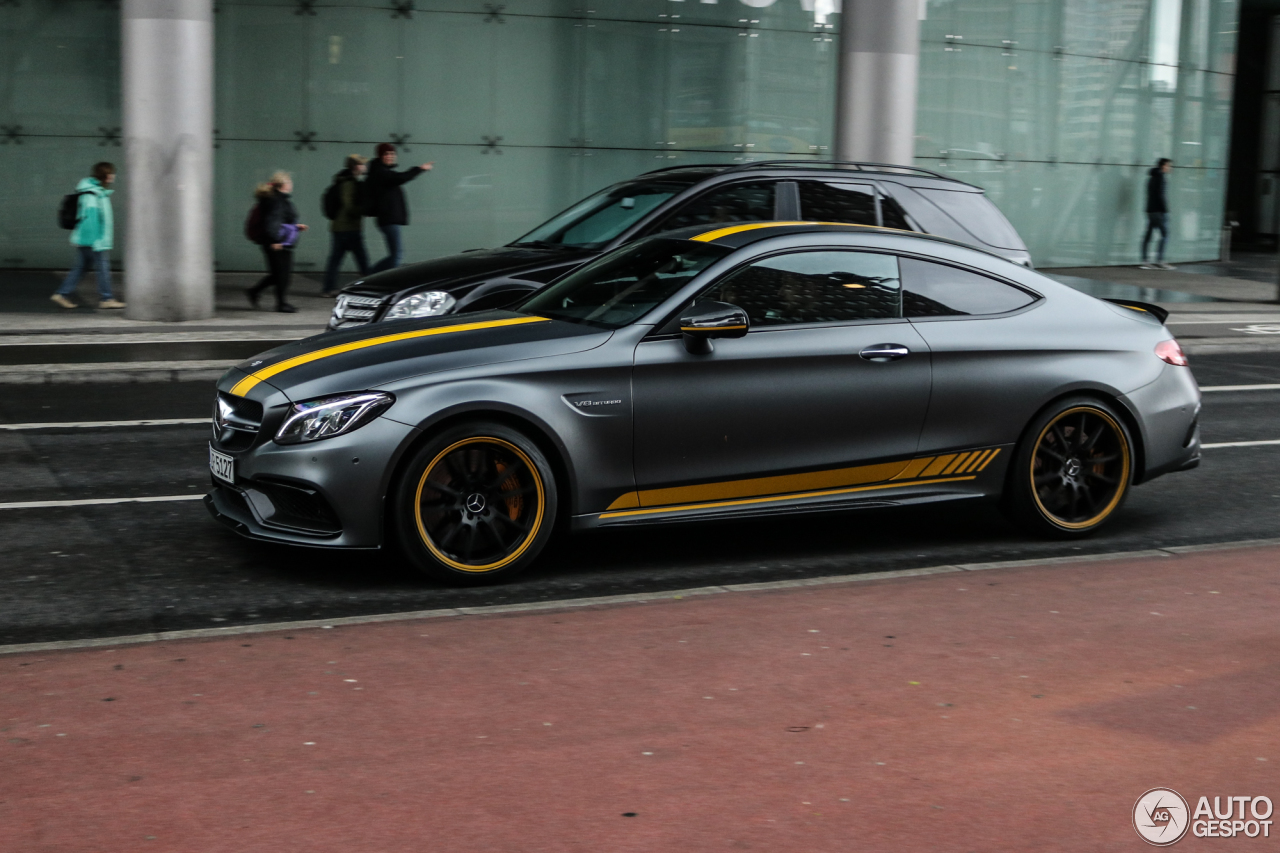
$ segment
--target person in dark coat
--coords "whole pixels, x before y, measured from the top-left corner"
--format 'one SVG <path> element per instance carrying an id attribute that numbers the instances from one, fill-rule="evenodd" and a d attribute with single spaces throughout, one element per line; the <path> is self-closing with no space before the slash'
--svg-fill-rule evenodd
<path id="1" fill-rule="evenodd" d="M 373 214 L 386 243 L 388 255 L 371 268 L 370 274 L 398 267 L 402 261 L 403 251 L 400 229 L 409 222 L 407 203 L 401 186 L 434 167 L 431 162 L 399 172 L 394 169 L 397 162 L 397 151 L 395 146 L 389 143 L 381 143 L 376 148 L 376 158 L 370 165 L 367 180 L 372 202 Z"/>
<path id="2" fill-rule="evenodd" d="M 326 267 L 323 288 L 324 295 L 331 296 L 337 293 L 337 276 L 346 253 L 351 251 L 361 275 L 366 275 L 370 269 L 362 231 L 364 214 L 362 207 L 363 188 L 360 179 L 367 169 L 367 158 L 354 154 L 346 158 L 344 169 L 335 175 L 334 182 L 340 205 L 330 224 L 331 248 Z"/>
<path id="3" fill-rule="evenodd" d="M 1148 223 L 1141 247 L 1142 267 L 1146 269 L 1158 269 L 1173 270 L 1173 266 L 1163 262 L 1168 235 L 1169 212 L 1166 194 L 1166 176 L 1172 169 L 1172 159 L 1160 158 L 1155 167 L 1150 170 L 1146 188 L 1146 210 Z M 1160 232 L 1155 263 L 1148 264 L 1148 246 L 1155 230 Z"/>
<path id="4" fill-rule="evenodd" d="M 296 313 L 297 309 L 286 301 L 293 265 L 293 250 L 299 235 L 309 227 L 298 222 L 298 215 L 291 198 L 293 187 L 291 176 L 285 172 L 277 172 L 270 181 L 259 186 L 255 194 L 260 210 L 264 239 L 261 243 L 269 273 L 245 292 L 250 302 L 256 310 L 260 295 L 268 286 L 274 286 L 276 298 L 276 311 L 284 313 Z"/>

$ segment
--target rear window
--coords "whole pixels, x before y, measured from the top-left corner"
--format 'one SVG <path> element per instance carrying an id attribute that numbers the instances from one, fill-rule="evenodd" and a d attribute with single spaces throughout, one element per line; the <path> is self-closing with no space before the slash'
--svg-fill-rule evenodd
<path id="1" fill-rule="evenodd" d="M 917 191 L 980 241 L 994 247 L 1017 250 L 1026 249 L 1017 233 L 991 201 L 981 193 L 918 188 Z"/>
<path id="2" fill-rule="evenodd" d="M 900 263 L 903 291 L 903 309 L 906 317 L 916 317 L 1000 314 L 1023 307 L 1035 301 L 1038 297 L 1011 285 L 986 276 L 947 265 L 902 257 Z"/>

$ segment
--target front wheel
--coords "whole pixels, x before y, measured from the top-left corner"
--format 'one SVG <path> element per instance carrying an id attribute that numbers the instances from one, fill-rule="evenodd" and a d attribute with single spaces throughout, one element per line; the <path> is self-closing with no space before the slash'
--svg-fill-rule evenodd
<path id="1" fill-rule="evenodd" d="M 427 442 L 411 457 L 395 489 L 396 530 L 403 552 L 421 571 L 450 583 L 481 583 L 512 576 L 532 564 L 551 536 L 557 509 L 556 485 L 548 461 L 535 444 L 519 432 L 499 424 L 475 423 L 452 428 Z"/>
<path id="2" fill-rule="evenodd" d="M 1133 472 L 1133 442 L 1121 418 L 1106 404 L 1091 398 L 1067 399 L 1045 411 L 1030 425 L 1016 451 L 1004 497 L 1004 510 L 1019 524 L 1037 534 L 1057 538 L 1077 538 L 1089 535 L 1114 515 L 1127 495 Z"/>

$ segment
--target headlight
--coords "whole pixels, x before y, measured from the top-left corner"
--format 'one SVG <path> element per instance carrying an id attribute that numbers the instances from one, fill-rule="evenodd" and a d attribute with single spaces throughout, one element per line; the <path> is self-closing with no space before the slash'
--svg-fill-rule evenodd
<path id="1" fill-rule="evenodd" d="M 292 405 L 284 422 L 277 432 L 274 440 L 280 444 L 293 444 L 314 441 L 348 433 L 372 421 L 392 405 L 395 399 L 392 395 L 380 392 L 363 392 L 308 401 Z"/>
<path id="2" fill-rule="evenodd" d="M 388 320 L 436 316 L 444 314 L 451 310 L 456 303 L 456 299 L 450 294 L 442 291 L 428 291 L 403 298 L 394 305 L 383 319 Z"/>

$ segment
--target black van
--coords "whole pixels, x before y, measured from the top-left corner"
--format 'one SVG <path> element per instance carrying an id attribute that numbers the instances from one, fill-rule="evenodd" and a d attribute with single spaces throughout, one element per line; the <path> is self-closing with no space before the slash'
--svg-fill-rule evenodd
<path id="1" fill-rule="evenodd" d="M 922 168 L 873 163 L 798 161 L 787 160 L 734 165 L 690 165 L 657 170 L 607 188 L 576 204 L 507 246 L 457 254 L 381 272 L 352 283 L 339 293 L 328 328 L 334 330 L 373 322 L 502 308 L 617 246 L 661 232 L 688 226 L 757 221 L 815 221 L 863 224 L 930 233 L 968 243 L 1030 268 L 1031 258 L 1015 229 L 977 187 Z"/>

